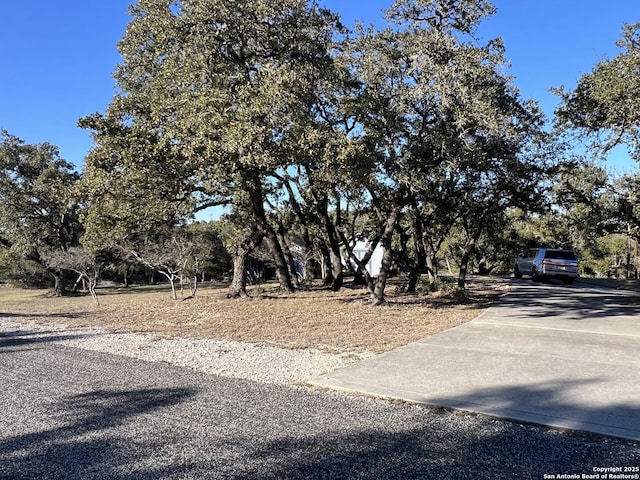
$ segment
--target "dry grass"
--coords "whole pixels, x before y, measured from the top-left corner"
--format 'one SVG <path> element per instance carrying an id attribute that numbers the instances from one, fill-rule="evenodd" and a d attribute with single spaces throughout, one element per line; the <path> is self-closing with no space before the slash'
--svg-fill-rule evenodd
<path id="1" fill-rule="evenodd" d="M 232 300 L 225 299 L 225 287 L 200 288 L 196 298 L 186 301 L 172 301 L 169 291 L 143 288 L 124 290 L 109 289 L 99 292 L 101 307 L 95 307 L 89 297 L 52 298 L 42 291 L 0 288 L 0 316 L 19 321 L 56 322 L 76 327 L 87 326 L 117 331 L 152 333 L 160 337 L 212 338 L 272 344 L 288 348 L 318 348 L 329 351 L 364 351 L 383 352 L 467 322 L 483 312 L 492 300 L 503 294 L 507 286 L 499 279 L 482 278 L 471 281 L 466 298 L 460 299 L 436 295 L 388 294 L 388 305 L 377 307 L 369 306 L 366 290 L 345 288 L 339 293 L 318 289 L 283 295 L 274 290 L 262 292 L 260 298 Z"/>

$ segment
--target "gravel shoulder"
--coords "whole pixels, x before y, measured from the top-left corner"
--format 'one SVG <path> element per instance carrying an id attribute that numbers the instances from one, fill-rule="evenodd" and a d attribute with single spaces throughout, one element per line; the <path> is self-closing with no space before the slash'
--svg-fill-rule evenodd
<path id="1" fill-rule="evenodd" d="M 181 367 L 53 344 L 52 338 L 38 340 L 26 334 L 3 336 L 0 369 L 0 457 L 0 478 L 30 480 L 75 478 L 89 480 L 286 479 L 407 479 L 496 480 L 536 479 L 593 473 L 596 467 L 637 466 L 640 459 L 638 447 L 614 440 L 579 436 L 472 415 L 463 415 L 412 405 L 280 385 L 271 385 L 191 371 Z M 60 341 L 71 332 L 58 332 Z"/>
<path id="2" fill-rule="evenodd" d="M 94 328 L 71 327 L 57 323 L 16 322 L 9 319 L 0 318 L 0 336 L 28 336 L 33 339 L 41 338 L 60 345 L 124 356 L 152 362 L 163 362 L 192 369 L 199 372 L 249 380 L 264 383 L 281 385 L 302 383 L 311 378 L 349 365 L 360 360 L 374 356 L 372 352 L 329 353 L 316 349 L 289 349 L 268 345 L 261 345 L 238 341 L 189 338 L 159 338 L 153 334 L 120 333 Z"/>

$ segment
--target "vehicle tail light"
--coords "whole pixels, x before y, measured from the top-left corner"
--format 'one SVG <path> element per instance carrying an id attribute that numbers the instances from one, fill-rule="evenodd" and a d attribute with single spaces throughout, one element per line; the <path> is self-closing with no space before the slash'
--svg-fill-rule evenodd
<path id="1" fill-rule="evenodd" d="M 542 261 L 542 265 L 557 266 L 576 266 L 578 262 L 572 262 L 572 261 L 560 263 L 556 262 L 554 262 L 551 260 L 546 260 L 546 259 Z"/>

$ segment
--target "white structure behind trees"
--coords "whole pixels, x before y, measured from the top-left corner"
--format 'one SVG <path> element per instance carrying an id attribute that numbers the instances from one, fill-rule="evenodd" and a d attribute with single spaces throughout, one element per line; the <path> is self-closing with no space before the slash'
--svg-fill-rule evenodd
<path id="1" fill-rule="evenodd" d="M 372 277 L 376 277 L 380 272 L 384 250 L 382 245 L 378 244 L 375 248 L 371 257 L 365 266 L 367 270 Z M 370 248 L 370 242 L 364 241 L 357 241 L 353 249 L 353 254 L 360 260 L 362 260 Z M 354 269 L 357 269 L 357 265 L 352 262 Z"/>

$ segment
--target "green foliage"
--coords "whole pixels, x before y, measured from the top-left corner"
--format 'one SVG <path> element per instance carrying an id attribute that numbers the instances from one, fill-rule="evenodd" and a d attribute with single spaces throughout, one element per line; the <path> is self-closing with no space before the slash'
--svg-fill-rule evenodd
<path id="1" fill-rule="evenodd" d="M 219 232 L 219 222 L 196 222 L 188 225 L 186 228 L 198 246 L 200 254 L 201 260 L 200 268 L 204 278 L 219 280 L 223 280 L 232 267 L 231 262 L 231 258 L 224 245 Z"/>
<path id="2" fill-rule="evenodd" d="M 87 205 L 83 213 L 82 220 L 85 230 L 82 243 L 95 250 L 106 248 L 108 242 L 133 242 L 144 241 L 150 235 L 170 229 L 192 214 L 194 206 L 189 187 L 185 182 L 181 161 L 157 138 L 139 129 L 113 125 L 110 120 L 95 115 L 81 120 L 80 125 L 93 128 L 98 132 L 95 136 L 97 144 L 87 157 L 85 169 L 79 188 Z"/>
<path id="3" fill-rule="evenodd" d="M 543 130 L 544 119 L 536 104 L 522 100 L 510 79 L 502 74 L 505 63 L 503 45 L 499 39 L 480 45 L 472 35 L 479 22 L 495 10 L 487 1 L 450 2 L 407 0 L 394 3 L 387 16 L 400 26 L 377 32 L 361 29 L 353 47 L 352 69 L 365 88 L 357 103 L 362 125 L 362 141 L 370 150 L 368 157 L 375 160 L 376 182 L 366 185 L 378 218 L 378 230 L 388 232 L 390 220 L 409 214 L 414 221 L 412 227 L 427 259 L 435 256 L 454 227 L 461 233 L 457 252 L 463 284 L 467 265 L 482 236 L 501 220 L 506 211 L 515 207 L 530 209 L 539 207 L 544 198 L 543 186 L 553 172 L 554 162 L 553 149 L 548 147 L 552 139 Z"/>
<path id="4" fill-rule="evenodd" d="M 586 276 L 605 277 L 613 277 L 624 276 L 626 273 L 626 258 L 628 254 L 631 255 L 629 237 L 618 234 L 612 234 L 599 237 L 591 248 L 582 250 L 578 252 L 580 263 L 581 274 Z"/>
<path id="5" fill-rule="evenodd" d="M 114 75 L 120 90 L 105 113 L 82 118 L 80 125 L 94 132 L 95 146 L 88 158 L 82 186 L 86 202 L 84 243 L 92 249 L 102 249 L 107 236 L 135 246 L 164 244 L 177 226 L 185 225 L 195 212 L 218 201 L 233 205 L 232 213 L 216 225 L 217 232 L 199 232 L 212 245 L 217 238 L 236 259 L 265 244 L 285 287 L 294 255 L 331 265 L 334 288 L 341 286 L 341 246 L 361 237 L 381 242 L 387 254 L 374 292 L 381 303 L 387 274 L 400 262 L 415 274 L 427 268 L 437 276 L 438 257 L 445 247 L 459 268 L 462 286 L 469 265 L 497 272 L 517 241 L 589 244 L 597 235 L 603 203 L 596 173 L 584 171 L 584 177 L 561 175 L 565 146 L 543 128 L 545 119 L 535 103 L 521 98 L 510 77 L 505 75 L 504 47 L 500 38 L 481 44 L 473 35 L 480 22 L 496 10 L 488 1 L 397 0 L 388 11 L 389 29 L 358 28 L 348 36 L 335 15 L 309 1 L 140 0 L 131 8 L 132 20 L 119 46 L 123 58 Z M 558 184 L 555 210 L 548 207 L 553 183 Z M 290 251 L 294 240 L 313 253 Z M 522 218 L 508 217 L 519 209 Z"/>
<path id="6" fill-rule="evenodd" d="M 27 288 L 46 288 L 52 286 L 50 274 L 41 266 L 35 262 L 23 259 L 13 253 L 7 249 L 0 248 L 0 282 L 6 281 L 13 284 Z"/>
<path id="7" fill-rule="evenodd" d="M 615 192 L 614 199 L 614 207 L 609 224 L 612 231 L 626 234 L 638 239 L 640 235 L 640 175 L 636 174 L 627 174 L 613 182 L 613 188 Z"/>
<path id="8" fill-rule="evenodd" d="M 44 250 L 57 250 L 64 251 L 78 244 L 81 229 L 78 217 L 80 208 L 75 191 L 79 175 L 70 164 L 59 157 L 58 149 L 53 145 L 46 143 L 35 145 L 29 144 L 3 130 L 0 136 L 0 199 L 2 203 L 0 210 L 0 245 L 7 249 L 9 257 L 14 261 L 25 266 L 24 272 L 31 277 L 31 267 L 26 262 L 34 262 L 42 267 L 46 267 L 41 256 Z"/>
<path id="9" fill-rule="evenodd" d="M 420 280 L 417 292 L 422 295 L 428 295 L 432 293 L 440 293 L 449 296 L 459 296 L 464 291 L 458 285 L 456 280 L 451 277 L 438 277 L 433 279 L 423 276 Z"/>
<path id="10" fill-rule="evenodd" d="M 599 62 L 590 73 L 583 75 L 573 92 L 561 88 L 556 91 L 562 97 L 562 103 L 556 113 L 558 125 L 564 128 L 572 128 L 588 136 L 599 133 L 606 135 L 594 137 L 592 145 L 597 154 L 603 150 L 608 150 L 619 144 L 626 144 L 640 160 L 640 137 L 637 132 L 640 127 L 640 45 L 639 39 L 640 24 L 624 25 L 622 38 L 617 42 L 623 51 L 615 58 Z"/>
<path id="11" fill-rule="evenodd" d="M 329 152 L 321 158 L 341 158 L 331 146 L 341 144 L 337 135 L 329 136 L 318 125 L 330 110 L 318 108 L 319 99 L 332 97 L 331 83 L 341 75 L 334 75 L 333 36 L 341 29 L 336 16 L 312 3 L 300 0 L 265 0 L 230 2 L 219 0 L 199 0 L 190 2 L 142 0 L 131 8 L 132 20 L 119 46 L 123 61 L 114 72 L 120 91 L 104 114 L 82 119 L 81 126 L 94 130 L 98 148 L 88 160 L 88 183 L 93 192 L 99 191 L 101 184 L 110 185 L 110 177 L 115 176 L 115 200 L 92 198 L 97 204 L 91 206 L 86 222 L 95 239 L 110 228 L 99 223 L 109 215 L 118 224 L 130 217 L 136 226 L 135 200 L 149 198 L 142 206 L 159 222 L 188 214 L 216 202 L 232 203 L 251 212 L 253 226 L 266 238 L 281 278 L 287 284 L 282 251 L 264 206 L 269 190 L 267 179 L 278 171 L 285 171 L 301 157 L 316 158 L 320 147 Z M 244 193 L 250 198 L 234 203 Z"/>

